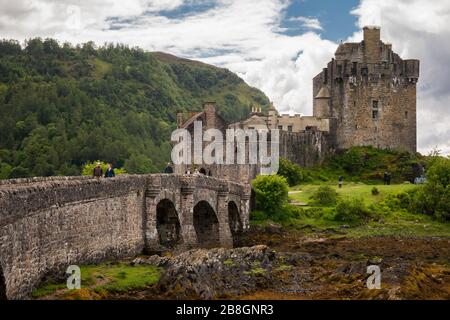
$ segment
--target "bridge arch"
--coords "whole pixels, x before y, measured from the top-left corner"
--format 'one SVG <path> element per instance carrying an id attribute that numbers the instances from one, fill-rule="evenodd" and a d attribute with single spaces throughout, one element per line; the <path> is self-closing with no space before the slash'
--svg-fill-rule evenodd
<path id="1" fill-rule="evenodd" d="M 234 201 L 229 201 L 228 204 L 228 218 L 231 234 L 234 242 L 236 236 L 243 231 L 243 227 L 238 207 Z"/>
<path id="2" fill-rule="evenodd" d="M 180 234 L 181 227 L 176 208 L 173 202 L 166 198 L 159 201 L 156 208 L 156 224 L 158 235 L 159 240 L 159 244 L 162 246 L 171 248 L 182 242 L 181 232 Z"/>
<path id="3" fill-rule="evenodd" d="M 4 275 L 3 270 L 0 264 L 0 300 L 7 300 L 6 289 L 6 284 Z"/>
<path id="4" fill-rule="evenodd" d="M 197 238 L 197 242 L 200 247 L 213 247 L 220 246 L 219 229 L 219 222 L 216 213 L 211 205 L 206 201 L 202 200 L 197 203 L 194 207 L 193 212 L 193 218 L 194 226 Z"/>

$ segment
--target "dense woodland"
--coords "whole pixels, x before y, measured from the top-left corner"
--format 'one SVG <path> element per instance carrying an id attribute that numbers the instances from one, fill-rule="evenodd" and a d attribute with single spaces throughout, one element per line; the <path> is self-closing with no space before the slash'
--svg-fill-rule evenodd
<path id="1" fill-rule="evenodd" d="M 28 41 L 23 45 L 11 40 L 0 40 L 0 178 L 4 179 L 29 176 L 78 175 L 84 163 L 99 160 L 111 162 L 117 167 L 123 167 L 130 173 L 144 173 L 160 171 L 170 156 L 170 134 L 176 126 L 176 113 L 199 110 L 203 101 L 215 101 L 222 116 L 231 122 L 247 115 L 252 106 L 266 108 L 270 102 L 261 91 L 250 87 L 240 78 L 228 70 L 160 53 L 152 53 L 122 45 L 107 44 L 98 48 L 92 43 L 74 46 L 68 43 L 60 44 L 56 40 L 35 38 Z"/>

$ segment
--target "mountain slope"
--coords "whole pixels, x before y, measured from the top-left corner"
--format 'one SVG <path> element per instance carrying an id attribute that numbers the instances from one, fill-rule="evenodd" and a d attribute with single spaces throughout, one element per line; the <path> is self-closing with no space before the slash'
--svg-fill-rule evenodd
<path id="1" fill-rule="evenodd" d="M 75 47 L 68 44 L 60 45 L 54 40 L 31 39 L 23 50 L 16 41 L 0 41 L 0 178 L 35 176 L 79 174 L 83 163 L 99 159 L 109 161 L 134 173 L 154 172 L 161 170 L 170 155 L 171 146 L 169 142 L 171 132 L 176 126 L 176 113 L 200 110 L 203 101 L 216 101 L 219 113 L 228 121 L 234 121 L 247 115 L 251 105 L 266 108 L 270 102 L 261 91 L 250 87 L 241 79 L 230 71 L 194 61 L 178 58 L 164 53 L 151 53 L 121 45 L 106 45 L 97 49 L 90 43 Z"/>

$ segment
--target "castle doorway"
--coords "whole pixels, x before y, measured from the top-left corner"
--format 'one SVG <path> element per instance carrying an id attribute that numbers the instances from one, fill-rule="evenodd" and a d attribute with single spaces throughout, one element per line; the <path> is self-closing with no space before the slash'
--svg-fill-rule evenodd
<path id="1" fill-rule="evenodd" d="M 206 175 L 207 173 L 205 169 L 203 168 L 202 167 L 199 171 L 201 174 Z"/>
<path id="2" fill-rule="evenodd" d="M 171 201 L 167 199 L 163 199 L 158 203 L 157 208 L 157 229 L 159 237 L 159 244 L 165 247 L 171 248 L 180 243 L 182 239 L 180 235 L 180 224 L 176 210 L 175 206 Z"/>
<path id="3" fill-rule="evenodd" d="M 7 300 L 6 289 L 6 283 L 2 268 L 0 265 L 0 300 Z"/>
<path id="4" fill-rule="evenodd" d="M 230 201 L 228 204 L 228 216 L 230 229 L 232 236 L 233 242 L 235 242 L 237 235 L 243 231 L 242 224 L 240 218 L 238 207 L 234 201 Z"/>
<path id="5" fill-rule="evenodd" d="M 204 201 L 200 201 L 194 208 L 194 226 L 197 237 L 198 245 L 201 247 L 209 248 L 216 247 L 220 245 L 219 234 L 219 223 L 216 215 L 213 209 L 208 202 Z"/>

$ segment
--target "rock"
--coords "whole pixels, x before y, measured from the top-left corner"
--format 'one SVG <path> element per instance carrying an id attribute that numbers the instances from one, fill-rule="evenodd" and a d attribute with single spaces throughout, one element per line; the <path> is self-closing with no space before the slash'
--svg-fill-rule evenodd
<path id="1" fill-rule="evenodd" d="M 263 245 L 231 249 L 218 248 L 212 249 L 195 249 L 170 257 L 153 256 L 136 258 L 132 263 L 137 264 L 148 264 L 163 267 L 167 270 L 161 277 L 157 286 L 161 294 L 174 299 L 211 299 L 231 295 L 245 294 L 257 288 L 266 287 L 272 278 L 271 272 L 274 267 L 278 265 L 278 257 L 274 251 Z"/>

